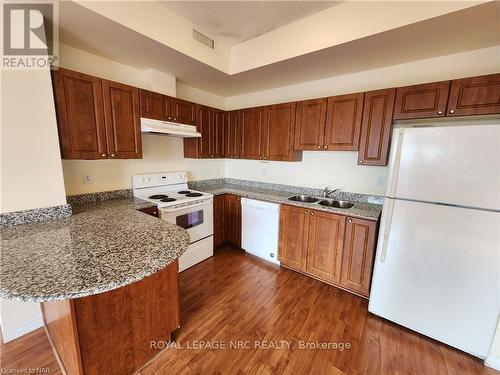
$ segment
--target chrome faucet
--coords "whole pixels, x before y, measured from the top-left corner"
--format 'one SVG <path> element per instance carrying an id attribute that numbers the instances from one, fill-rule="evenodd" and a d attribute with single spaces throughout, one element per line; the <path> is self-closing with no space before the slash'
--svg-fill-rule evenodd
<path id="1" fill-rule="evenodd" d="M 326 186 L 322 193 L 322 196 L 325 198 L 329 198 L 334 193 L 341 190 L 340 188 L 335 189 L 333 190 L 329 190 Z"/>

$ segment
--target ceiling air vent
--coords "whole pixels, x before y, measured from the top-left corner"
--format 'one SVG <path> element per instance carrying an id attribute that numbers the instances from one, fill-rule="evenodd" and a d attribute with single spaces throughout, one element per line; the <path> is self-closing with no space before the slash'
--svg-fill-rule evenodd
<path id="1" fill-rule="evenodd" d="M 192 29 L 192 35 L 193 39 L 194 39 L 208 47 L 213 50 L 214 48 L 215 50 L 215 41 L 207 36 L 203 34 L 195 29 Z"/>

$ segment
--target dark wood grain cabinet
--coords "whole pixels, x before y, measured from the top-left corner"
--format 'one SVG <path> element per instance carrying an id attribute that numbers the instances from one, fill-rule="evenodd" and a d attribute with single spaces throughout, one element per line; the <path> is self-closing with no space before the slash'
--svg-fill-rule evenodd
<path id="1" fill-rule="evenodd" d="M 196 104 L 188 101 L 177 98 L 171 97 L 169 99 L 169 103 L 168 120 L 179 123 L 189 125 L 196 125 Z"/>
<path id="2" fill-rule="evenodd" d="M 164 95 L 146 90 L 140 89 L 139 91 L 140 99 L 140 103 L 141 117 L 163 121 L 166 121 L 168 116 L 170 115 L 170 102 L 169 97 Z"/>
<path id="3" fill-rule="evenodd" d="M 218 195 L 213 197 L 213 211 L 214 233 L 214 247 L 219 246 L 226 242 L 226 195 Z"/>
<path id="4" fill-rule="evenodd" d="M 349 217 L 347 223 L 345 233 L 345 242 L 343 252 L 341 283 L 342 286 L 364 296 L 368 297 L 369 293 L 372 273 L 374 260 L 377 231 L 377 222 Z"/>
<path id="5" fill-rule="evenodd" d="M 197 130 L 202 134 L 201 138 L 184 138 L 184 156 L 187 158 L 214 158 L 215 149 L 214 144 L 214 109 L 211 107 L 196 104 L 196 124 Z"/>
<path id="6" fill-rule="evenodd" d="M 302 153 L 294 148 L 294 141 L 296 102 L 288 103 L 273 105 L 269 106 L 267 126 L 264 126 L 264 131 L 266 135 L 261 138 L 268 143 L 264 145 L 264 149 L 262 153 L 263 159 L 285 161 L 297 161 L 302 159 Z"/>
<path id="7" fill-rule="evenodd" d="M 63 159 L 99 159 L 108 157 L 108 150 L 106 136 L 106 128 L 104 118 L 104 111 L 100 79 L 96 77 L 61 68 L 52 72 L 53 76 L 54 94 L 57 114 L 59 138 L 61 154 Z"/>
<path id="8" fill-rule="evenodd" d="M 241 137 L 241 133 L 239 124 L 240 118 L 240 114 L 238 110 L 233 111 L 227 111 L 225 114 L 224 142 L 225 156 L 227 158 L 237 159 L 240 157 Z"/>
<path id="9" fill-rule="evenodd" d="M 446 115 L 446 111 L 450 86 L 450 81 L 445 81 L 397 88 L 395 101 L 393 118 L 394 120 L 426 118 L 437 117 L 442 117 Z"/>
<path id="10" fill-rule="evenodd" d="M 368 297 L 372 273 L 376 243 L 377 227 L 377 222 L 373 221 L 349 217 L 337 214 L 287 205 L 281 205 L 280 212 L 279 251 L 279 259 L 282 265 L 338 287 L 351 291 L 364 297 Z"/>
<path id="11" fill-rule="evenodd" d="M 148 207 L 140 209 L 138 210 L 140 211 L 151 216 L 157 217 L 158 219 L 159 215 L 159 211 L 157 206 L 151 206 L 153 207 Z"/>
<path id="12" fill-rule="evenodd" d="M 365 93 L 359 152 L 358 164 L 363 165 L 376 165 L 380 166 L 387 165 L 389 150 L 392 125 L 392 117 L 393 113 L 396 89 L 392 89 L 376 90 Z"/>
<path id="13" fill-rule="evenodd" d="M 140 125 L 140 114 L 139 91 L 137 88 L 119 83 L 106 80 L 102 80 L 102 86 L 104 109 L 104 113 L 106 129 L 109 158 L 125 159 L 142 158 L 142 147 Z"/>
<path id="14" fill-rule="evenodd" d="M 325 97 L 320 99 L 316 99 L 299 101 L 296 106 L 295 139 L 294 145 L 296 150 L 319 150 L 323 149 L 324 143 L 324 133 L 326 117 L 327 100 Z"/>
<path id="15" fill-rule="evenodd" d="M 447 116 L 483 115 L 494 114 L 500 113 L 500 74 L 492 74 L 483 76 L 452 80 L 451 85 L 448 103 Z"/>
<path id="16" fill-rule="evenodd" d="M 225 219 L 225 233 L 227 242 L 241 248 L 241 199 L 238 195 L 226 194 L 225 197 L 225 208 L 226 212 Z"/>
<path id="17" fill-rule="evenodd" d="M 213 151 L 213 157 L 218 158 L 225 158 L 225 137 L 226 117 L 226 113 L 223 111 L 214 108 L 214 122 L 212 131 L 210 135 L 211 136 Z"/>
<path id="18" fill-rule="evenodd" d="M 305 271 L 307 263 L 307 247 L 309 224 L 309 209 L 286 205 L 281 205 L 280 210 L 279 246 L 279 259 L 282 265 L 301 271 Z"/>
<path id="19" fill-rule="evenodd" d="M 325 128 L 325 133 L 323 149 L 333 151 L 337 150 L 346 151 L 356 151 L 359 147 L 359 142 L 363 109 L 364 93 L 354 93 L 356 94 L 341 95 L 328 98 L 327 105 Z"/>
<path id="20" fill-rule="evenodd" d="M 342 256 L 345 224 L 346 220 L 345 216 L 312 210 L 308 213 L 309 217 L 308 244 L 307 249 L 307 272 L 323 280 L 334 283 L 340 283 L 342 262 Z"/>
<path id="21" fill-rule="evenodd" d="M 267 142 L 267 124 L 269 113 L 269 107 L 257 107 L 255 108 L 249 108 L 240 110 L 240 124 L 241 138 L 240 157 L 243 159 L 263 159 L 265 158 Z"/>

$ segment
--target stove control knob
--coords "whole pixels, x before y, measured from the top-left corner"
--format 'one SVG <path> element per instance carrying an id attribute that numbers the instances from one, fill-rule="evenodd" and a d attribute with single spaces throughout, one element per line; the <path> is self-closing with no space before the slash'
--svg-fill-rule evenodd
<path id="1" fill-rule="evenodd" d="M 149 176 L 148 178 L 147 176 L 144 180 L 145 182 L 149 182 L 150 180 Z"/>

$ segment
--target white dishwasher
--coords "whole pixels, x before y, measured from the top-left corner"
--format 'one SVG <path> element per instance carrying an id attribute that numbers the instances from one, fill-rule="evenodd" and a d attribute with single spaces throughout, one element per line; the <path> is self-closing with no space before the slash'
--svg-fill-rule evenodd
<path id="1" fill-rule="evenodd" d="M 266 202 L 245 198 L 241 198 L 242 214 L 242 248 L 253 255 L 274 263 L 279 264 L 278 257 L 279 216 L 280 204 Z"/>

